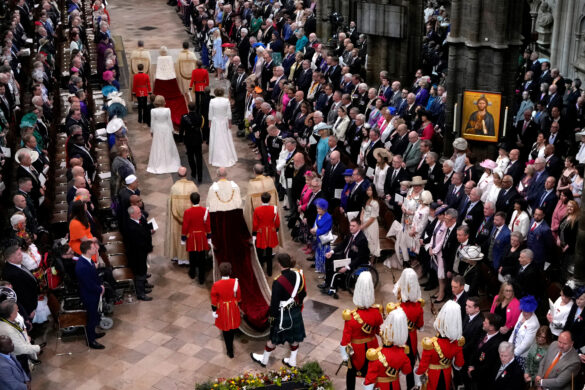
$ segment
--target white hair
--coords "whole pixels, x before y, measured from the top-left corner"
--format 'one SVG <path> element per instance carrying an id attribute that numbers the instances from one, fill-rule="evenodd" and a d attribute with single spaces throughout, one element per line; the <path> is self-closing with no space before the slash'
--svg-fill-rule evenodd
<path id="1" fill-rule="evenodd" d="M 370 272 L 364 270 L 359 276 L 356 283 L 353 296 L 353 302 L 356 306 L 364 308 L 368 308 L 372 306 L 375 301 L 373 280 Z"/>
<path id="2" fill-rule="evenodd" d="M 459 339 L 462 335 L 462 329 L 461 308 L 457 302 L 450 300 L 444 304 L 433 324 L 435 330 L 442 336 L 448 338 L 451 342 Z"/>
<path id="3" fill-rule="evenodd" d="M 418 282 L 418 277 L 415 271 L 411 268 L 405 268 L 402 273 L 399 279 L 394 286 L 393 292 L 397 298 L 400 294 L 400 301 L 405 302 L 409 301 L 411 302 L 415 302 L 421 298 L 421 293 L 420 286 Z"/>
<path id="4" fill-rule="evenodd" d="M 391 345 L 402 346 L 406 344 L 409 334 L 408 330 L 407 317 L 403 309 L 399 307 L 399 308 L 392 310 L 387 316 L 380 328 L 380 335 L 385 346 L 386 345 Z"/>
<path id="5" fill-rule="evenodd" d="M 509 353 L 513 353 L 514 349 L 514 345 L 512 343 L 505 341 L 504 341 L 500 343 L 498 347 L 498 352 L 501 352 L 499 353 L 506 351 Z"/>
<path id="6" fill-rule="evenodd" d="M 10 223 L 12 227 L 15 227 L 22 222 L 23 222 L 27 219 L 26 218 L 23 214 L 18 213 L 14 213 L 10 218 Z"/>

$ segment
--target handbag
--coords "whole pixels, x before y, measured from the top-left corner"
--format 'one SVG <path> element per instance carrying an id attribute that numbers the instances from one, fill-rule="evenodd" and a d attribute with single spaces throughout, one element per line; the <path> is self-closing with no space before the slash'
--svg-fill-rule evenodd
<path id="1" fill-rule="evenodd" d="M 324 234 L 319 236 L 320 243 L 324 245 L 334 241 L 334 237 L 331 230 L 330 231 Z"/>

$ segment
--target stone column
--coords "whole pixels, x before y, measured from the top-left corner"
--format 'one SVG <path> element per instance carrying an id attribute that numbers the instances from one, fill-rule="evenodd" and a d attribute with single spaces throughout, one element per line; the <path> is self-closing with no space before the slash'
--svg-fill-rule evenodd
<path id="1" fill-rule="evenodd" d="M 572 32 L 573 24 L 573 12 L 577 12 L 575 5 L 575 0 L 567 0 L 566 9 L 568 12 L 564 13 L 570 17 L 565 21 L 563 29 L 564 39 L 561 61 L 559 67 L 561 74 L 564 75 L 568 74 L 570 66 L 570 54 L 571 40 L 573 36 Z M 559 7 L 561 3 L 557 3 L 557 7 Z M 560 24 L 559 21 L 555 20 L 555 22 Z"/>

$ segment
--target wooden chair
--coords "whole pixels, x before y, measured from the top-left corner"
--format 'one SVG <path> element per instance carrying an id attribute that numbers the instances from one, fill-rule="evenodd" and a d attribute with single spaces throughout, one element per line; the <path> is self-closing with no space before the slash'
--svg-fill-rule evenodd
<path id="1" fill-rule="evenodd" d="M 57 328 L 57 336 L 55 350 L 58 351 L 58 345 L 62 342 L 63 334 L 63 330 L 68 330 L 74 328 L 82 328 L 87 345 L 89 345 L 86 326 L 87 324 L 87 314 L 85 310 L 71 310 L 65 311 L 62 305 L 53 294 L 48 294 L 48 305 L 51 312 Z M 65 355 L 70 356 L 76 353 L 86 352 L 90 350 L 88 346 L 87 350 L 79 351 L 71 351 L 59 353 L 56 353 L 56 356 L 63 356 Z"/>
<path id="2" fill-rule="evenodd" d="M 128 266 L 128 262 L 127 258 L 125 254 L 108 254 L 108 259 L 110 264 L 114 269 L 119 268 L 124 268 Z"/>

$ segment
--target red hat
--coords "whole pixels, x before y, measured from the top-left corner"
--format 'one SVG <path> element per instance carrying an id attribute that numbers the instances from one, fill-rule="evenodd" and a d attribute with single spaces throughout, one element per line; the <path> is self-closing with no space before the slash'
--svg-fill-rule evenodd
<path id="1" fill-rule="evenodd" d="M 42 26 L 42 23 L 39 21 L 35 21 L 35 25 L 38 26 Z"/>
<path id="2" fill-rule="evenodd" d="M 231 48 L 235 47 L 235 44 L 231 43 L 226 43 L 222 44 L 222 47 L 225 48 Z"/>

